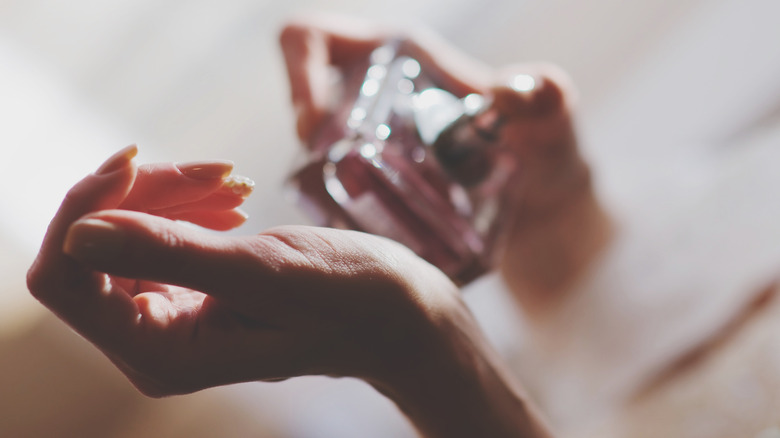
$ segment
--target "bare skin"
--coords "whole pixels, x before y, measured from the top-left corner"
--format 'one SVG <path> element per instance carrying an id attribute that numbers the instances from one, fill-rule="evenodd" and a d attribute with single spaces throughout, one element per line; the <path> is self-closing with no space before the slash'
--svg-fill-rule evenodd
<path id="1" fill-rule="evenodd" d="M 456 288 L 442 273 L 393 241 L 359 233 L 304 227 L 281 227 L 250 237 L 228 237 L 203 233 L 170 220 L 195 217 L 202 226 L 222 229 L 243 222 L 243 216 L 231 207 L 244 199 L 221 189 L 225 176 L 196 181 L 168 164 L 144 166 L 141 173 L 131 159 L 136 149 L 122 150 L 71 189 L 51 225 L 39 255 L 28 274 L 28 286 L 35 297 L 105 353 L 142 393 L 155 397 L 187 393 L 214 386 L 247 381 L 272 381 L 310 374 L 360 377 L 395 400 L 426 436 L 546 436 L 540 420 L 499 363 L 461 299 Z M 162 180 L 168 190 L 158 190 Z"/>
<path id="2" fill-rule="evenodd" d="M 247 192 L 236 193 L 226 182 L 231 166 L 225 162 L 136 166 L 132 159 L 137 149 L 129 146 L 72 188 L 51 224 L 39 255 L 27 275 L 31 294 L 107 355 L 142 393 L 156 397 L 193 392 L 213 386 L 250 381 L 274 381 L 302 375 L 351 376 L 361 378 L 395 401 L 425 437 L 549 437 L 550 432 L 520 386 L 507 372 L 447 277 L 404 247 L 385 239 L 360 233 L 307 227 L 279 227 L 254 236 L 239 237 L 205 234 L 172 220 L 185 220 L 222 231 L 240 225 L 246 217 L 237 209 Z M 543 308 L 551 293 L 587 258 L 576 232 L 562 233 L 554 224 L 567 223 L 569 216 L 598 212 L 585 165 L 579 156 L 571 127 L 569 87 L 556 71 L 546 66 L 520 66 L 507 71 L 533 75 L 538 86 L 522 93 L 506 87 L 506 72 L 494 73 L 429 37 L 417 35 L 408 46 L 422 62 L 433 66 L 453 91 L 493 93 L 512 119 L 505 128 L 510 147 L 532 168 L 519 183 L 532 193 L 516 200 L 528 206 L 513 228 L 510 249 L 503 263 L 505 275 L 520 302 L 530 310 Z M 313 22 L 298 21 L 283 30 L 281 40 L 290 75 L 299 136 L 307 142 L 328 116 L 321 86 L 326 66 L 345 67 L 377 46 L 389 34 L 364 27 L 347 34 Z M 519 267 L 537 258 L 534 248 L 549 250 L 544 266 L 574 260 L 558 277 Z"/>

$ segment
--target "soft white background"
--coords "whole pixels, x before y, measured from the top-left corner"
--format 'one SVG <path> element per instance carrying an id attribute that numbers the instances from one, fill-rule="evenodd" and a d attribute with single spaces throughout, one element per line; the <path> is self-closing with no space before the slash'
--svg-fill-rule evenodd
<path id="1" fill-rule="evenodd" d="M 589 287 L 622 288 L 634 292 L 624 305 L 652 306 L 652 297 L 687 290 L 712 291 L 712 302 L 700 306 L 702 295 L 694 295 L 679 312 L 704 308 L 716 313 L 733 303 L 739 290 L 759 284 L 780 266 L 780 46 L 780 2 L 769 0 L 553 0 L 407 0 L 388 2 L 345 0 L 318 1 L 100 0 L 0 0 L 0 333 L 11 338 L 41 317 L 40 307 L 26 295 L 23 276 L 49 220 L 68 187 L 125 144 L 138 143 L 141 161 L 223 158 L 235 160 L 238 172 L 257 181 L 257 190 L 245 206 L 252 218 L 239 232 L 252 233 L 273 225 L 306 221 L 285 198 L 281 185 L 295 158 L 297 148 L 277 34 L 285 18 L 301 12 L 326 11 L 431 27 L 468 53 L 496 66 L 517 61 L 544 60 L 558 63 L 571 73 L 578 87 L 583 149 L 598 172 L 598 185 L 606 203 L 627 230 L 618 247 L 594 276 Z M 309 378 L 277 385 L 244 385 L 224 390 L 228 397 L 249 410 L 261 409 L 292 437 L 393 437 L 412 433 L 390 404 L 357 382 Z M 503 354 L 510 354 L 522 345 L 521 329 L 496 278 L 488 278 L 471 287 L 466 296 Z M 588 386 L 578 380 L 578 372 L 562 367 L 559 372 L 575 380 L 556 399 L 567 401 L 551 416 L 574 422 Z"/>

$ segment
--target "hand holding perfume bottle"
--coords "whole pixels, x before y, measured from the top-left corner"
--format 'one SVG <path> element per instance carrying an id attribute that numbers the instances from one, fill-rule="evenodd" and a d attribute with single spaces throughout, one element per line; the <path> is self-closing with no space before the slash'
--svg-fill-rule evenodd
<path id="1" fill-rule="evenodd" d="M 292 177 L 303 205 L 324 225 L 354 229 L 384 236 L 404 244 L 460 282 L 466 282 L 490 268 L 501 224 L 497 214 L 508 210 L 500 205 L 504 186 L 510 179 L 514 166 L 511 155 L 501 154 L 498 140 L 499 119 L 484 129 L 476 123 L 490 108 L 482 95 L 472 94 L 459 98 L 438 86 L 416 59 L 401 54 L 401 41 L 390 41 L 371 52 L 365 72 L 356 89 L 348 90 L 335 115 L 326 122 L 329 129 L 316 137 L 309 162 Z"/>
<path id="2" fill-rule="evenodd" d="M 299 134 L 308 148 L 308 162 L 292 176 L 301 204 L 322 225 L 359 230 L 396 239 L 445 272 L 458 283 L 464 284 L 500 265 L 511 287 L 534 292 L 566 287 L 606 237 L 606 220 L 593 196 L 588 169 L 579 154 L 570 117 L 571 95 L 567 79 L 557 69 L 544 65 L 515 66 L 496 73 L 429 37 L 397 38 L 390 32 L 357 29 L 354 33 L 308 24 L 282 36 L 298 119 Z M 322 81 L 324 71 L 336 72 L 337 81 Z M 587 230 L 579 233 L 575 217 L 580 215 Z M 301 46 L 311 56 L 300 62 Z M 330 98 L 316 96 L 329 89 Z M 329 62 L 324 66 L 311 59 Z"/>

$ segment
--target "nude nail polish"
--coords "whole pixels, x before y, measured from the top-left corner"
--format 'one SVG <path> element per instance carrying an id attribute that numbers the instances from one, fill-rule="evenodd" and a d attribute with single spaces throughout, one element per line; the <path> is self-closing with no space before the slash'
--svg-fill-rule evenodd
<path id="1" fill-rule="evenodd" d="M 442 88 L 417 60 L 402 53 L 393 42 L 374 51 L 356 84 L 350 88 L 348 80 L 344 101 L 331 120 L 314 138 L 306 164 L 295 172 L 290 180 L 300 205 L 321 225 L 358 230 L 391 238 L 405 245 L 443 271 L 458 283 L 466 283 L 493 269 L 500 253 L 501 242 L 514 209 L 506 203 L 505 190 L 516 170 L 514 159 L 498 139 L 503 119 L 491 108 L 489 96 L 473 95 L 459 97 Z"/>
<path id="2" fill-rule="evenodd" d="M 174 164 L 180 172 L 184 175 L 191 178 L 200 180 L 219 179 L 227 177 L 232 171 L 234 166 L 233 162 L 226 160 L 213 160 L 209 161 L 200 161 L 176 163 Z"/>
<path id="3" fill-rule="evenodd" d="M 136 145 L 132 144 L 120 150 L 114 154 L 101 165 L 95 172 L 96 175 L 104 175 L 118 170 L 137 155 L 138 150 Z"/>
<path id="4" fill-rule="evenodd" d="M 115 224 L 98 219 L 88 218 L 79 220 L 73 223 L 68 231 L 63 244 L 63 252 L 85 262 L 98 263 L 111 260 L 118 256 L 124 247 L 125 239 L 125 232 Z"/>

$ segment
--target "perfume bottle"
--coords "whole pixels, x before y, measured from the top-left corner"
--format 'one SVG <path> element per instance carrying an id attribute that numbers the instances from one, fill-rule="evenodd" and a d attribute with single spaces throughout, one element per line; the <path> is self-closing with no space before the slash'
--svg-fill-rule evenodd
<path id="1" fill-rule="evenodd" d="M 300 205 L 321 225 L 362 231 L 387 237 L 400 242 L 439 268 L 457 283 L 464 284 L 491 270 L 500 255 L 502 236 L 511 217 L 512 206 L 506 202 L 506 189 L 516 168 L 512 155 L 500 145 L 499 134 L 502 118 L 491 108 L 489 97 L 473 94 L 460 98 L 441 88 L 416 59 L 398 53 L 398 45 L 391 43 L 375 49 L 361 73 L 359 85 L 346 90 L 343 101 L 330 122 L 314 140 L 306 164 L 297 170 L 290 179 Z"/>

